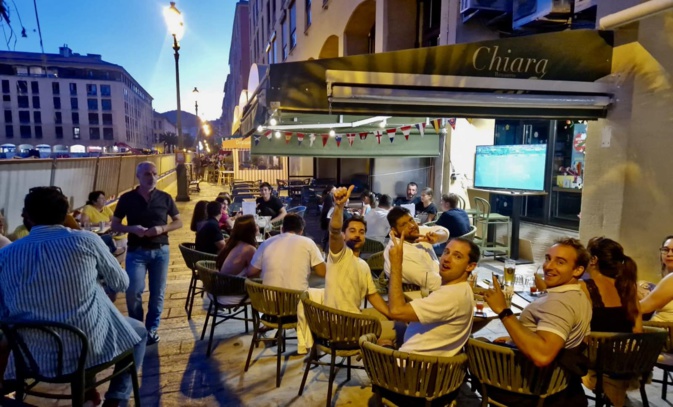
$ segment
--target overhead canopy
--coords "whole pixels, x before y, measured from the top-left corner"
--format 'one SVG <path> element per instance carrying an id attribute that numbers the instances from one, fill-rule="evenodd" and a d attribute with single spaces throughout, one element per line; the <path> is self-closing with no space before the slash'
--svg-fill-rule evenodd
<path id="1" fill-rule="evenodd" d="M 251 138 L 242 139 L 238 138 L 239 139 L 228 139 L 222 141 L 221 150 L 228 150 L 228 151 L 236 149 L 241 150 L 250 150 Z"/>
<path id="2" fill-rule="evenodd" d="M 254 154 L 269 149 L 271 140 L 278 140 L 277 152 L 285 143 L 284 132 L 315 134 L 322 149 L 321 134 L 333 129 L 339 134 L 357 133 L 377 129 L 381 119 L 373 123 L 360 124 L 375 116 L 393 116 L 402 125 L 411 125 L 434 118 L 467 117 L 488 117 L 561 118 L 588 119 L 604 117 L 611 102 L 611 91 L 605 84 L 595 82 L 611 73 L 613 36 L 611 32 L 577 30 L 465 44 L 422 48 L 391 52 L 271 65 L 265 69 L 256 89 L 249 89 L 248 102 L 242 109 L 240 133 L 245 136 L 270 130 L 284 133 L 280 139 L 263 137 L 251 147 Z M 343 145 L 330 156 L 352 156 L 363 153 L 353 146 L 344 150 Z M 429 142 L 412 130 L 413 141 Z M 315 150 L 296 153 L 319 156 L 323 153 Z M 298 140 L 287 144 L 300 147 Z M 271 116 L 279 122 L 272 126 Z M 411 151 L 410 144 L 402 150 Z M 436 144 L 434 155 L 439 152 Z"/>

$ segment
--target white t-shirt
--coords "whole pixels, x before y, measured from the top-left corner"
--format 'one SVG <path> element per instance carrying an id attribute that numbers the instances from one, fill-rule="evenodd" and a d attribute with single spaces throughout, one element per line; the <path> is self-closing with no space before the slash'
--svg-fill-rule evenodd
<path id="1" fill-rule="evenodd" d="M 323 258 L 315 242 L 310 238 L 292 233 L 282 233 L 267 240 L 260 245 L 251 261 L 252 266 L 262 270 L 261 277 L 264 285 L 289 289 L 300 290 L 308 290 L 308 277 L 313 267 L 324 262 Z"/>
<path id="2" fill-rule="evenodd" d="M 368 264 L 363 260 L 358 257 L 354 256 L 353 251 L 344 244 L 344 249 L 339 253 L 334 253 L 330 251 L 328 258 L 325 284 L 324 305 L 347 312 L 360 313 L 360 306 L 365 296 L 377 293 Z"/>
<path id="3" fill-rule="evenodd" d="M 415 243 L 404 242 L 403 255 L 402 275 L 404 283 L 414 284 L 420 287 L 425 287 L 427 278 L 427 288 L 432 291 L 438 290 L 442 284 L 439 272 L 439 261 L 431 244 L 425 242 Z M 390 241 L 384 250 L 384 272 L 389 278 L 391 268 L 389 256 L 389 252 L 392 246 Z M 423 235 L 436 230 L 441 229 L 445 230 L 448 236 L 448 230 L 440 226 L 419 226 L 419 233 Z M 443 244 L 443 241 L 438 242 Z"/>
<path id="4" fill-rule="evenodd" d="M 387 238 L 390 230 L 390 226 L 387 219 L 388 209 L 378 208 L 374 208 L 367 213 L 364 217 L 367 224 L 367 229 L 366 236 L 367 238 L 379 241 L 384 244 L 386 243 L 385 239 Z"/>
<path id="5" fill-rule="evenodd" d="M 425 298 L 415 300 L 410 303 L 420 322 L 410 322 L 404 336 L 404 342 L 399 351 L 418 353 L 426 355 L 449 357 L 459 353 L 469 338 L 471 333 L 474 308 L 473 291 L 465 281 L 457 284 L 444 285 Z"/>

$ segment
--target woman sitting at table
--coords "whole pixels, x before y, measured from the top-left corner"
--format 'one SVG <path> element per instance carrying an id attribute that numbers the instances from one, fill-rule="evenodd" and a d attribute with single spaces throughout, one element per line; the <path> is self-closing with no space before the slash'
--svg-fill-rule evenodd
<path id="1" fill-rule="evenodd" d="M 202 200 L 197 202 L 194 208 L 192 219 L 190 225 L 190 231 L 197 232 L 203 224 L 204 222 L 208 220 L 208 216 L 206 210 L 207 205 L 208 201 Z"/>
<path id="2" fill-rule="evenodd" d="M 106 226 L 110 224 L 113 213 L 111 209 L 106 206 L 107 199 L 105 195 L 104 191 L 92 191 L 88 196 L 87 203 L 82 210 L 80 216 L 81 224 L 86 226 L 89 225 L 97 225 L 103 222 Z M 124 253 L 126 249 L 122 244 L 119 248 L 115 242 L 125 239 L 125 235 L 120 235 L 114 236 L 111 234 L 101 234 L 101 238 L 106 244 L 114 255 L 118 256 Z"/>
<path id="3" fill-rule="evenodd" d="M 659 250 L 660 256 L 662 279 L 647 296 L 640 301 L 640 309 L 642 314 L 655 313 L 651 320 L 661 322 L 673 322 L 673 234 L 665 238 Z"/>
<path id="4" fill-rule="evenodd" d="M 256 237 L 259 231 L 253 215 L 243 215 L 236 219 L 232 232 L 223 249 L 220 251 L 216 260 L 216 266 L 222 274 L 238 276 L 244 277 L 248 277 L 249 268 L 257 246 Z M 236 304 L 240 303 L 243 298 L 238 296 L 223 296 L 218 298 L 218 302 L 227 305 Z"/>
<path id="5" fill-rule="evenodd" d="M 226 195 L 216 197 L 216 202 L 221 203 L 222 207 L 222 211 L 221 216 L 219 220 L 219 226 L 221 230 L 230 235 L 235 219 L 229 215 L 229 207 L 231 203 L 231 198 L 227 195 Z"/>
<path id="6" fill-rule="evenodd" d="M 622 246 L 614 240 L 601 237 L 594 237 L 589 242 L 587 248 L 591 256 L 588 267 L 588 272 L 580 282 L 580 286 L 592 303 L 592 316 L 590 328 L 592 332 L 607 332 L 638 333 L 642 332 L 642 319 L 638 309 L 637 290 L 637 266 L 633 259 L 625 255 Z M 612 379 L 605 376 L 604 380 L 605 392 L 612 404 L 618 407 L 623 406 L 630 381 Z M 583 378 L 584 385 L 593 390 L 596 384 L 596 373 L 590 370 L 587 376 Z"/>
<path id="7" fill-rule="evenodd" d="M 363 195 L 362 199 L 363 201 L 363 206 L 361 211 L 361 215 L 363 216 L 370 212 L 372 208 L 376 208 L 376 199 L 374 194 L 370 192 L 366 191 Z"/>
<path id="8" fill-rule="evenodd" d="M 421 201 L 416 204 L 415 209 L 415 217 L 420 218 L 420 224 L 433 221 L 437 213 L 437 209 L 433 202 L 433 190 L 430 188 L 424 188 L 421 192 L 420 197 Z"/>

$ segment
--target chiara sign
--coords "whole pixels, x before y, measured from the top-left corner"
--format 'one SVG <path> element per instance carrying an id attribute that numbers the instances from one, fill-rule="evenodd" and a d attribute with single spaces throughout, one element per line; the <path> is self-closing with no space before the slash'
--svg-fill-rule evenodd
<path id="1" fill-rule="evenodd" d="M 508 48 L 502 49 L 497 45 L 491 46 L 482 46 L 476 49 L 472 56 L 472 67 L 478 71 L 486 71 L 491 73 L 497 77 L 519 77 L 524 76 L 532 78 L 543 79 L 548 72 L 549 59 L 545 58 L 536 58 L 525 56 L 525 50 L 514 51 Z"/>

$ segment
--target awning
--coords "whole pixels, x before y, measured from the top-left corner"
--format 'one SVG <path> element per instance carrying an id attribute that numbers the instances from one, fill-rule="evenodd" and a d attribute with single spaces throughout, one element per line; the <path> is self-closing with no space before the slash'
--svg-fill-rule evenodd
<path id="1" fill-rule="evenodd" d="M 594 119 L 604 117 L 612 100 L 609 86 L 597 81 L 611 73 L 613 36 L 611 31 L 576 30 L 466 44 L 421 48 L 401 51 L 271 65 L 260 70 L 264 75 L 242 110 L 241 133 L 244 137 L 256 134 L 252 148 L 253 153 L 268 154 L 288 150 L 293 143 L 296 147 L 290 155 L 337 156 L 363 156 L 367 152 L 347 143 L 328 153 L 322 145 L 322 135 L 332 130 L 343 137 L 352 133 L 369 132 L 373 136 L 381 120 L 375 121 L 376 116 L 389 117 L 400 125 L 412 125 L 409 141 L 430 144 L 424 137 L 437 135 L 431 130 L 422 138 L 413 125 L 437 118 L 471 117 L 502 118 Z M 317 135 L 313 150 L 296 151 L 307 142 L 290 141 L 300 133 Z M 400 150 L 415 154 L 410 143 Z M 376 155 L 383 154 L 380 144 L 376 143 Z M 288 132 L 294 133 L 286 144 L 285 136 Z M 438 142 L 432 155 L 438 155 Z M 270 130 L 274 137 L 264 136 Z M 271 118 L 279 121 L 272 126 Z M 388 147 L 397 145 L 396 139 Z"/>
<path id="2" fill-rule="evenodd" d="M 237 138 L 239 139 L 228 139 L 222 141 L 221 150 L 230 151 L 235 149 L 242 150 L 250 150 L 251 142 L 250 138 L 243 139 Z"/>

